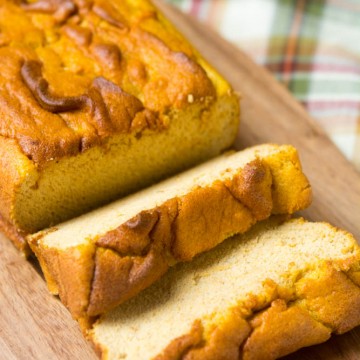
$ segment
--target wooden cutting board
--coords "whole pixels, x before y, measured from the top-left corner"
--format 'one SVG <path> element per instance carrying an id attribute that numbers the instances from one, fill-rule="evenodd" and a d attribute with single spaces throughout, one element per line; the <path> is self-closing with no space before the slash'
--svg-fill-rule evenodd
<path id="1" fill-rule="evenodd" d="M 340 153 L 302 107 L 267 71 L 254 64 L 248 57 L 207 28 L 180 13 L 175 9 L 156 0 L 158 5 L 195 45 L 204 55 L 232 84 L 235 90 L 243 94 L 242 105 L 242 121 L 236 145 L 238 149 L 265 142 L 288 143 L 295 145 L 299 149 L 304 169 L 312 184 L 315 198 L 311 207 L 302 213 L 306 218 L 314 220 L 325 220 L 350 231 L 360 241 L 360 175 Z M 0 235 L 0 359 L 12 360 L 33 359 L 39 360 L 66 359 L 89 360 L 97 358 L 90 344 L 84 340 L 77 325 L 59 301 L 48 293 L 43 279 L 35 266 L 28 262 L 19 254 L 8 240 Z M 327 343 L 299 351 L 286 359 L 296 360 L 351 360 L 360 359 L 360 327 L 344 335 L 335 336 Z"/>

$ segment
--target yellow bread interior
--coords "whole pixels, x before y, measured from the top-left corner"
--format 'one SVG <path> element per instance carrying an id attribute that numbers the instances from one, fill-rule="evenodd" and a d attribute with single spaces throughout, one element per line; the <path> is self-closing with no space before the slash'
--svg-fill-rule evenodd
<path id="1" fill-rule="evenodd" d="M 250 162 L 258 158 L 262 159 L 278 157 L 280 162 L 286 158 L 288 162 L 296 155 L 296 150 L 292 146 L 267 145 L 253 147 L 236 153 L 226 154 L 214 159 L 135 194 L 119 200 L 94 211 L 59 225 L 49 231 L 45 231 L 42 235 L 37 234 L 33 237 L 41 243 L 41 247 L 63 249 L 74 247 L 94 240 L 98 237 L 118 227 L 142 211 L 155 208 L 163 204 L 166 200 L 185 195 L 195 188 L 209 186 L 216 180 L 225 180 L 230 178 L 240 169 Z M 295 186 L 297 181 L 304 186 L 309 185 L 300 172 L 295 179 L 286 179 L 285 172 L 281 180 L 288 183 L 289 189 L 286 190 L 292 192 L 291 184 Z M 299 199 L 299 188 L 292 194 L 296 198 L 291 205 L 291 195 L 287 195 L 286 201 L 287 211 L 293 212 L 297 205 L 295 201 Z M 281 208 L 272 210 L 282 212 Z M 303 191 L 309 191 L 308 187 Z M 279 192 L 285 191 L 282 188 Z"/>
<path id="2" fill-rule="evenodd" d="M 102 353 L 104 359 L 151 359 L 160 354 L 173 340 L 189 333 L 195 320 L 199 319 L 204 327 L 205 345 L 212 328 L 221 328 L 229 308 L 237 309 L 246 319 L 246 311 L 251 311 L 251 305 L 245 306 L 241 302 L 251 293 L 255 296 L 266 297 L 263 281 L 270 279 L 290 292 L 294 290 L 296 283 L 318 264 L 324 261 L 344 263 L 353 261 L 355 257 L 359 266 L 359 248 L 352 236 L 325 223 L 311 223 L 298 218 L 277 226 L 276 220 L 266 221 L 257 225 L 245 235 L 233 237 L 209 252 L 199 256 L 192 262 L 179 264 L 174 267 L 159 281 L 132 299 L 100 318 L 91 332 L 91 336 L 97 347 Z M 326 340 L 327 326 L 319 325 L 324 333 L 322 341 Z M 315 272 L 310 274 L 313 279 L 321 278 L 321 272 Z M 283 337 L 291 340 L 291 333 L 287 333 L 285 327 Z M 272 359 L 272 354 L 268 353 L 267 358 Z M 164 355 L 161 359 L 172 358 Z"/>
<path id="3" fill-rule="evenodd" d="M 219 99 L 204 112 L 204 106 L 196 104 L 181 111 L 176 111 L 169 116 L 170 127 L 162 132 L 144 131 L 139 139 L 133 134 L 116 135 L 103 146 L 94 147 L 76 156 L 55 160 L 40 170 L 23 155 L 26 166 L 22 164 L 17 168 L 20 180 L 15 192 L 10 217 L 18 229 L 31 233 L 73 217 L 126 194 L 216 155 L 230 146 L 234 139 L 238 127 L 237 98 L 225 96 Z"/>

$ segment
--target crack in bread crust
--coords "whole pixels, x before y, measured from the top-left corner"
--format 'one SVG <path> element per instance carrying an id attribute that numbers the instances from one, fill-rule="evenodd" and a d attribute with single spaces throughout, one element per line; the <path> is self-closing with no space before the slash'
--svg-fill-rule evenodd
<path id="1" fill-rule="evenodd" d="M 48 14 L 52 14 L 58 23 L 62 23 L 66 21 L 69 17 L 77 13 L 77 7 L 74 2 L 75 1 L 69 0 L 39 0 L 33 3 L 29 3 L 25 0 L 21 0 L 21 8 L 28 12 L 38 12 Z"/>

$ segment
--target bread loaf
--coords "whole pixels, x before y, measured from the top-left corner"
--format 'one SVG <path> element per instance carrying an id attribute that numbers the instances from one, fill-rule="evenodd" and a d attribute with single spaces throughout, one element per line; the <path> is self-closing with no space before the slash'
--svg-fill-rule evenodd
<path id="1" fill-rule="evenodd" d="M 102 317 L 95 323 L 90 335 L 103 359 L 210 360 L 215 359 L 238 360 L 269 360 L 281 357 L 301 348 L 326 341 L 332 333 L 341 334 L 360 324 L 360 250 L 355 240 L 350 234 L 323 223 L 311 223 L 298 218 L 278 225 L 279 218 L 256 224 L 248 233 L 228 240 L 211 251 L 198 257 L 190 263 L 179 264 L 172 268 L 162 279 L 140 294 Z"/>
<path id="2" fill-rule="evenodd" d="M 1 62 L 0 85 L 0 227 L 25 251 L 24 236 L 82 213 L 216 155 L 231 145 L 237 133 L 239 114 L 238 100 L 226 82 L 188 43 L 148 0 L 51 0 L 25 1 L 0 0 L 0 56 Z"/>
<path id="3" fill-rule="evenodd" d="M 87 319 L 101 314 L 133 296 L 163 275 L 171 265 L 177 262 L 191 260 L 195 255 L 212 248 L 233 234 L 245 232 L 258 221 L 267 218 L 272 214 L 289 214 L 309 206 L 311 199 L 310 185 L 302 171 L 296 150 L 292 146 L 261 145 L 236 153 L 224 155 L 142 191 L 75 219 L 29 237 L 30 245 L 40 261 L 51 291 L 58 294 L 75 318 L 86 324 Z"/>

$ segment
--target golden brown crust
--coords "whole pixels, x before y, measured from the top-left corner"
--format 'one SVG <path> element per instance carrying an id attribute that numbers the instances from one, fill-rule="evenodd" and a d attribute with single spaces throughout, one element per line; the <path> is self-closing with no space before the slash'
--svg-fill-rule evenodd
<path id="1" fill-rule="evenodd" d="M 312 197 L 312 192 L 310 184 L 306 181 L 304 181 L 304 176 L 302 172 L 302 168 L 298 153 L 295 148 L 291 147 L 285 149 L 279 153 L 274 153 L 271 155 L 264 158 L 264 161 L 269 165 L 274 182 L 273 195 L 273 214 L 277 214 L 292 213 L 301 209 L 305 200 L 310 204 Z M 299 193 L 299 189 L 301 190 L 301 194 Z"/>
<path id="2" fill-rule="evenodd" d="M 96 244 L 95 272 L 92 281 L 89 303 L 86 313 L 92 317 L 112 308 L 130 298 L 151 284 L 163 275 L 169 267 L 172 236 L 172 226 L 177 213 L 177 199 L 172 199 L 154 210 L 144 211 L 112 231 L 97 239 Z"/>
<path id="3" fill-rule="evenodd" d="M 272 191 L 268 184 L 273 182 L 271 171 L 271 167 L 267 165 L 261 164 L 259 160 L 245 167 L 243 171 L 235 175 L 231 182 L 225 183 L 230 193 L 249 209 L 258 221 L 262 220 L 268 217 L 273 210 Z"/>
<path id="4" fill-rule="evenodd" d="M 31 163 L 22 153 L 20 148 L 14 139 L 0 137 L 0 166 L 1 170 L 0 183 L 0 221 L 2 230 L 14 243 L 20 250 L 24 250 L 26 247 L 24 237 L 25 239 L 25 234 L 12 225 L 12 215 L 14 199 L 19 186 L 23 180 L 24 173 L 31 173 L 33 167 Z"/>
<path id="5" fill-rule="evenodd" d="M 221 359 L 238 359 L 239 350 L 239 346 L 248 336 L 251 330 L 251 328 L 246 320 L 243 319 L 242 314 L 232 308 L 230 316 L 232 320 L 231 322 L 223 322 L 213 327 L 208 342 L 208 346 L 204 346 L 204 339 L 198 340 L 198 344 L 192 348 L 188 348 L 186 353 L 181 357 L 179 359 L 183 358 L 187 360 L 193 360 L 200 359 L 204 360 Z M 162 360 L 171 359 L 171 357 L 167 356 L 166 350 L 163 355 Z M 171 346 L 167 349 L 176 348 L 176 339 L 174 342 L 174 347 Z M 202 324 L 199 320 L 198 323 Z"/>
<path id="6" fill-rule="evenodd" d="M 7 237 L 12 240 L 13 244 L 20 250 L 22 254 L 26 257 L 30 256 L 32 252 L 26 240 L 26 236 L 29 235 L 19 231 L 17 231 L 14 226 L 7 221 L 0 215 L 0 231 L 4 233 L 6 237 Z"/>
<path id="7" fill-rule="evenodd" d="M 160 278 L 168 270 L 168 264 L 162 257 L 162 253 L 153 249 L 144 257 L 135 258 L 129 256 L 121 257 L 116 253 L 109 249 L 98 248 L 95 261 L 96 265 L 87 314 L 93 316 L 100 314 L 114 307 L 118 304 L 130 298 Z"/>
<path id="8" fill-rule="evenodd" d="M 172 254 L 177 261 L 189 261 L 196 255 L 212 248 L 225 239 L 236 233 L 242 233 L 249 229 L 257 220 L 264 219 L 271 215 L 272 207 L 272 197 L 271 193 L 272 179 L 269 167 L 260 160 L 255 160 L 247 165 L 229 180 L 224 182 L 218 181 L 214 182 L 210 188 L 198 188 L 191 192 L 181 199 L 178 206 L 179 210 L 174 226 L 174 242 L 172 246 Z M 189 241 L 192 237 L 196 234 L 196 242 Z"/>
<path id="9" fill-rule="evenodd" d="M 360 257 L 356 256 L 346 261 L 321 262 L 304 271 L 290 287 L 284 289 L 271 282 L 264 286 L 262 294 L 249 295 L 248 299 L 229 309 L 227 314 L 216 314 L 214 323 L 206 326 L 199 318 L 194 323 L 199 328 L 203 329 L 201 338 L 192 331 L 172 341 L 164 351 L 154 358 L 164 360 L 189 360 L 216 359 L 270 360 L 284 356 L 304 347 L 324 342 L 334 333 L 339 333 L 347 331 L 360 324 L 359 310 L 360 292 L 359 285 L 354 283 L 350 280 L 359 271 Z M 186 347 L 186 351 L 180 345 L 185 337 L 188 344 L 195 344 Z M 232 345 L 228 348 L 223 348 L 228 342 Z M 222 336 L 223 328 L 226 335 Z"/>
<path id="10" fill-rule="evenodd" d="M 213 101 L 219 94 L 201 65 L 199 56 L 147 0 L 134 6 L 131 1 L 73 0 L 42 0 L 32 3 L 3 0 L 1 4 L 0 23 L 2 31 L 0 35 L 2 67 L 0 79 L 0 103 L 3 109 L 0 136 L 15 140 L 26 156 L 37 164 L 42 165 L 50 160 L 75 155 L 88 148 L 105 142 L 108 137 L 117 133 L 141 132 L 151 124 L 153 131 L 162 131 L 167 127 L 161 116 L 170 109 L 179 109 L 189 105 L 188 96 L 195 102 Z M 17 29 L 12 28 L 14 23 L 18 24 Z"/>
<path id="11" fill-rule="evenodd" d="M 76 317 L 80 316 L 87 308 L 89 296 L 91 291 L 91 283 L 94 271 L 95 246 L 92 244 L 84 244 L 73 249 L 73 251 L 57 251 L 53 249 L 36 248 L 36 250 L 46 254 L 46 256 L 42 256 L 38 253 L 41 265 L 50 291 L 54 294 L 58 294 L 63 302 Z"/>
<path id="12" fill-rule="evenodd" d="M 74 264 L 75 269 L 81 268 L 81 273 L 86 272 L 85 282 L 74 281 L 71 269 L 64 266 L 62 270 L 71 273 L 66 279 L 55 269 L 50 269 L 52 280 L 58 283 L 60 295 L 76 319 L 97 316 L 135 295 L 155 281 L 173 264 L 180 261 L 189 261 L 196 255 L 212 248 L 235 233 L 243 233 L 258 221 L 271 215 L 273 208 L 273 195 L 274 180 L 270 166 L 259 158 L 247 164 L 229 179 L 223 182 L 217 181 L 207 187 L 198 187 L 182 197 L 174 198 L 155 208 L 144 211 L 120 226 L 94 240 L 95 256 L 87 259 L 92 261 L 92 267 L 83 260 Z M 305 177 L 301 174 L 303 181 L 298 189 L 291 196 L 289 206 L 292 211 L 306 207 L 311 199 L 308 193 L 301 190 L 309 186 Z M 47 248 L 39 244 L 35 237 L 29 243 L 38 257 L 42 257 L 46 263 L 54 263 L 54 257 Z M 85 307 L 79 306 L 79 300 L 68 303 L 71 298 L 66 292 L 76 292 L 78 288 L 91 289 Z M 61 264 L 64 252 L 77 252 L 74 256 L 78 256 L 82 250 L 76 249 L 67 249 L 63 252 L 52 249 L 58 253 L 56 257 Z M 296 192 L 299 198 L 295 207 L 292 201 Z M 86 302 L 85 292 L 82 291 L 82 305 Z M 282 209 L 286 215 L 289 211 L 283 204 Z M 291 182 L 291 176 L 281 181 Z M 192 241 L 194 232 L 196 235 L 196 242 Z M 281 175 L 277 174 L 276 182 Z"/>
<path id="13" fill-rule="evenodd" d="M 262 359 L 274 359 L 279 358 L 295 351 L 300 348 L 323 342 L 329 339 L 331 332 L 327 327 L 316 321 L 312 318 L 308 312 L 297 306 L 288 306 L 283 299 L 277 299 L 273 301 L 268 309 L 254 316 L 250 323 L 252 330 L 251 334 L 243 344 L 242 353 L 243 360 Z"/>
<path id="14" fill-rule="evenodd" d="M 345 273 L 337 271 L 329 264 L 321 269 L 316 273 L 316 277 L 311 276 L 307 276 L 303 278 L 298 282 L 296 291 L 299 297 L 301 305 L 304 308 L 318 321 L 331 328 L 334 333 L 341 334 L 346 332 L 360 324 L 360 292 L 359 288 Z M 344 318 L 344 313 L 347 316 Z"/>
<path id="15" fill-rule="evenodd" d="M 189 333 L 182 336 L 176 339 L 170 346 L 165 349 L 163 353 L 155 357 L 154 360 L 173 359 L 180 359 L 186 354 L 189 349 L 196 347 L 202 343 L 203 339 L 203 328 L 202 324 L 200 320 L 196 320 L 193 324 L 191 329 Z"/>

